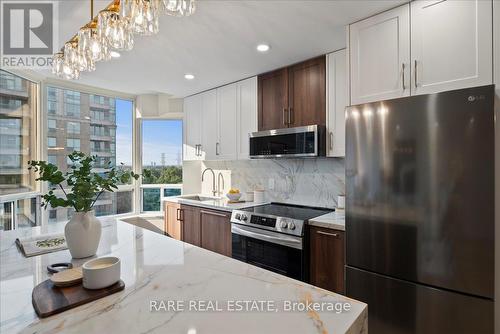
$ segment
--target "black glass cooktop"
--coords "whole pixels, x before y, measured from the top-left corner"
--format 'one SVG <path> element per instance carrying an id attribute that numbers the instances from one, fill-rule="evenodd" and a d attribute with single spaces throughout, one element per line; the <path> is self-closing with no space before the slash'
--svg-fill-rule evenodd
<path id="1" fill-rule="evenodd" d="M 293 205 L 277 203 L 268 204 L 242 209 L 244 211 L 251 212 L 255 214 L 271 215 L 275 216 L 284 217 L 300 220 L 307 220 L 329 213 L 333 211 L 328 209 Z"/>

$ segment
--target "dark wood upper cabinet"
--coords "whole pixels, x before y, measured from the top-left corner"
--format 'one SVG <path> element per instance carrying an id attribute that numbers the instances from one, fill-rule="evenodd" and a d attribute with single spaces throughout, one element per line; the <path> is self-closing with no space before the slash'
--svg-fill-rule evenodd
<path id="1" fill-rule="evenodd" d="M 182 232 L 183 241 L 197 246 L 201 246 L 201 236 L 200 213 L 200 209 L 195 207 L 185 205 L 181 205 L 181 210 L 180 217 L 181 215 L 183 234 Z"/>
<path id="2" fill-rule="evenodd" d="M 230 218 L 230 212 L 213 211 L 211 210 L 200 209 L 201 239 L 201 247 L 230 257 L 232 249 L 232 240 Z"/>
<path id="3" fill-rule="evenodd" d="M 326 65 L 325 56 L 321 56 L 288 67 L 263 74 L 258 77 L 258 131 L 309 125 L 326 125 Z"/>
<path id="4" fill-rule="evenodd" d="M 259 130 L 268 130 L 287 127 L 287 109 L 288 103 L 288 72 L 286 68 L 285 69 L 281 69 L 258 76 L 258 126 Z"/>
<path id="5" fill-rule="evenodd" d="M 335 230 L 311 226 L 309 230 L 310 256 L 310 283 L 314 285 L 337 293 L 344 294 L 344 272 L 345 268 L 344 237 L 344 232 Z"/>
<path id="6" fill-rule="evenodd" d="M 310 125 L 326 125 L 326 67 L 325 56 L 316 58 L 295 65 L 289 68 L 288 72 L 289 82 L 289 126 L 294 127 Z"/>

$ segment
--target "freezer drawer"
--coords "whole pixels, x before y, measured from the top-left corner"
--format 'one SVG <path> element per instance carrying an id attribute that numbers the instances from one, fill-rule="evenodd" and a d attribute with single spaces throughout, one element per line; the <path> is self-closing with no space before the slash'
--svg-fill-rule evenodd
<path id="1" fill-rule="evenodd" d="M 372 273 L 352 267 L 346 267 L 346 293 L 349 297 L 368 303 L 368 328 L 370 334 L 462 334 L 493 334 L 494 328 L 494 302 L 491 300 L 433 288 Z"/>

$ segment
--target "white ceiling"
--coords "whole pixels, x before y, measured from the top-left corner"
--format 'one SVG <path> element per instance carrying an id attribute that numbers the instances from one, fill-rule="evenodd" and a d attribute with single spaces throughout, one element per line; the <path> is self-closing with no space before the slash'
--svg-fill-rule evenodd
<path id="1" fill-rule="evenodd" d="M 198 0 L 196 13 L 192 17 L 180 18 L 163 15 L 160 20 L 160 34 L 151 37 L 136 36 L 134 50 L 122 54 L 121 58 L 98 64 L 95 72 L 83 74 L 78 82 L 84 84 L 131 94 L 166 93 L 179 98 L 248 77 L 345 47 L 345 25 L 376 13 L 396 6 L 407 1 L 400 0 L 302 1 L 232 1 Z M 61 1 L 59 9 L 60 15 L 60 44 L 69 39 L 89 18 L 89 1 Z M 254 49 L 259 42 L 271 45 L 271 50 L 263 55 Z M 184 79 L 184 73 L 192 73 L 197 77 L 190 82 Z M 102 9 L 110 0 L 96 2 L 96 9 Z"/>

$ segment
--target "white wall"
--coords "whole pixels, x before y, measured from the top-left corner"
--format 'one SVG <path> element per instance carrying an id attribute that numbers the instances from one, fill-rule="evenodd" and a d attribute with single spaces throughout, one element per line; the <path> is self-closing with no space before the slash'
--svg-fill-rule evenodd
<path id="1" fill-rule="evenodd" d="M 182 118 L 183 108 L 183 99 L 172 99 L 169 95 L 165 94 L 144 94 L 136 96 L 136 104 L 137 116 L 140 118 L 167 119 L 178 118 Z"/>

